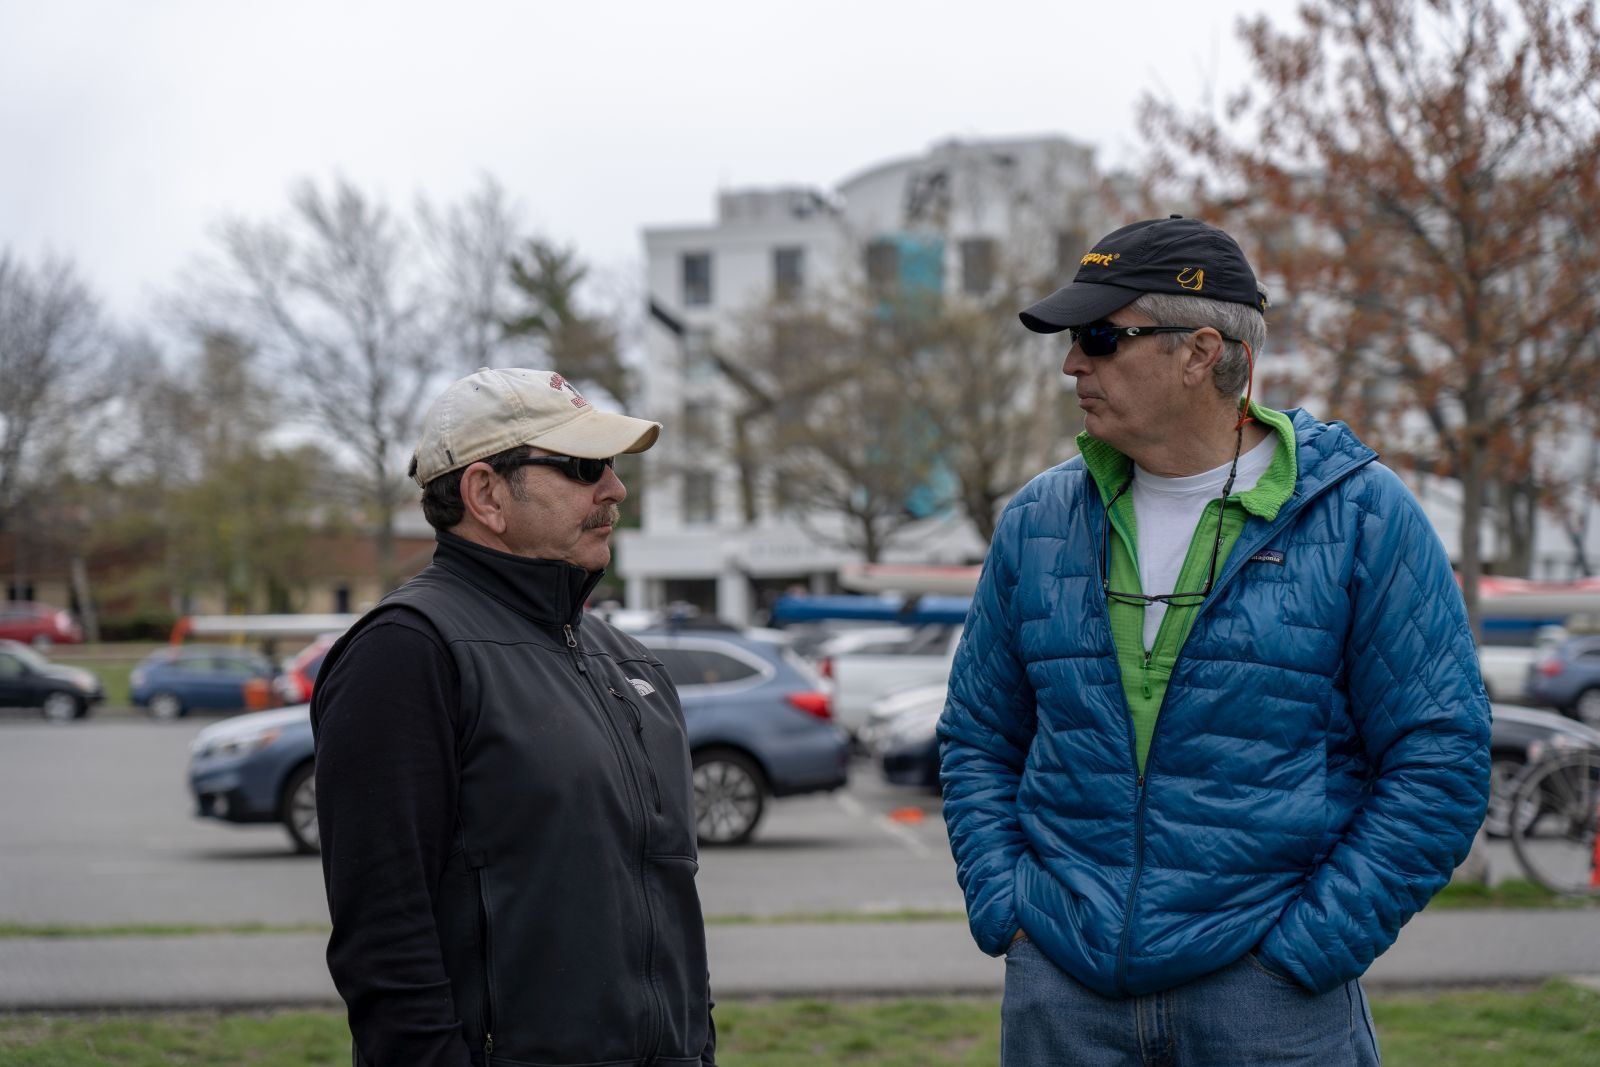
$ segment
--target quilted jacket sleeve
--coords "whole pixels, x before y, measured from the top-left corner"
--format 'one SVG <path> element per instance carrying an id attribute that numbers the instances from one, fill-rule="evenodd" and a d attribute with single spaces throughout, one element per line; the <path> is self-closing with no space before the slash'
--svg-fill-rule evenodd
<path id="1" fill-rule="evenodd" d="M 1017 577 L 1016 558 L 1022 542 L 1020 527 L 1026 509 L 1015 503 L 1003 514 L 984 567 L 952 668 L 948 699 L 939 726 L 944 811 L 960 884 L 964 892 L 971 931 L 979 947 L 993 956 L 1003 952 L 1018 927 L 1013 897 L 1016 862 L 1028 847 L 1018 820 L 1017 795 L 1026 758 L 1035 730 L 1035 700 L 1019 652 L 1015 597 Z"/>
<path id="2" fill-rule="evenodd" d="M 1346 833 L 1259 947 L 1264 961 L 1317 992 L 1326 992 L 1363 973 L 1374 959 L 1393 944 L 1402 925 L 1440 890 L 1466 855 L 1485 812 L 1488 793 L 1490 713 L 1463 604 L 1444 550 L 1416 501 L 1392 473 L 1374 464 L 1352 489 L 1360 509 L 1352 588 L 1352 617 L 1344 649 L 1350 712 L 1358 726 L 1373 775 L 1369 797 Z"/>

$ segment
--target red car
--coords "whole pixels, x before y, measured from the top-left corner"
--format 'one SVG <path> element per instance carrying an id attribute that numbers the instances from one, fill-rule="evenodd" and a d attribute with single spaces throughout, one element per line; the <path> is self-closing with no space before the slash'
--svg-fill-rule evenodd
<path id="1" fill-rule="evenodd" d="M 328 633 L 319 636 L 298 653 L 285 662 L 283 671 L 276 681 L 279 695 L 286 704 L 296 704 L 310 701 L 316 680 L 327 653 L 342 634 Z"/>
<path id="2" fill-rule="evenodd" d="M 8 639 L 31 644 L 40 649 L 54 644 L 73 644 L 83 642 L 82 629 L 66 611 L 44 604 L 28 601 L 12 601 L 0 606 L 0 639 Z"/>

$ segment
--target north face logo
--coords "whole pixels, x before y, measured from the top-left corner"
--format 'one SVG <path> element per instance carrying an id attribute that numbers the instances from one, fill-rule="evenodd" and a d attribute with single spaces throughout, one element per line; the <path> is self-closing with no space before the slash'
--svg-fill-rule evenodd
<path id="1" fill-rule="evenodd" d="M 655 693 L 656 689 L 646 680 L 639 678 L 630 678 L 629 682 L 640 696 L 647 696 Z"/>

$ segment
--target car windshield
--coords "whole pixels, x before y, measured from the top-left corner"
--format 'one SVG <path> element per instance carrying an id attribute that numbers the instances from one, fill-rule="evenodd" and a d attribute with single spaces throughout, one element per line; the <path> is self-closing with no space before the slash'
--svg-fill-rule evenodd
<path id="1" fill-rule="evenodd" d="M 53 665 L 30 647 L 21 643 L 13 643 L 6 646 L 6 650 L 18 658 L 32 671 L 42 673 L 47 672 Z"/>

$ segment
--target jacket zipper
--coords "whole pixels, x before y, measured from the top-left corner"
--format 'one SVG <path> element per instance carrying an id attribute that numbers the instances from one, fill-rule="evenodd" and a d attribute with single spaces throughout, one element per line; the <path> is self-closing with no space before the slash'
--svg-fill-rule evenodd
<path id="1" fill-rule="evenodd" d="M 658 1055 L 665 1010 L 655 977 L 655 922 L 645 873 L 648 863 L 648 820 L 642 786 L 636 769 L 625 753 L 626 744 L 622 741 L 615 722 L 605 706 L 605 697 L 599 691 L 602 684 L 588 672 L 584 664 L 572 626 L 568 624 L 563 627 L 565 639 L 578 670 L 590 680 L 592 690 L 601 702 L 597 708 L 608 732 L 612 737 L 615 750 L 639 804 L 637 872 L 638 897 L 646 926 L 644 977 L 654 1007 L 644 1063 L 653 1065 Z M 613 696 L 627 703 L 613 688 L 606 686 Z M 629 704 L 630 711 L 637 717 L 637 710 Z M 639 744 L 643 744 L 642 723 Z"/>
<path id="2" fill-rule="evenodd" d="M 477 860 L 474 871 L 479 897 L 479 921 L 483 955 L 484 996 L 480 1018 L 484 1034 L 483 1048 L 485 1059 L 485 1067 L 490 1067 L 494 1046 L 493 1033 L 495 1018 L 492 954 L 492 935 L 488 897 L 484 881 L 482 861 Z"/>
<path id="3" fill-rule="evenodd" d="M 662 799 L 658 779 L 645 742 L 642 718 L 636 706 L 613 687 L 607 685 L 608 692 L 627 709 L 633 724 L 633 729 L 649 779 L 656 813 L 662 814 Z"/>
<path id="4" fill-rule="evenodd" d="M 1117 958 L 1116 980 L 1118 989 L 1125 995 L 1129 992 L 1126 986 L 1129 948 L 1131 944 L 1133 907 L 1143 869 L 1144 819 L 1146 803 L 1146 776 L 1140 773 L 1136 778 L 1137 798 L 1135 816 L 1135 849 L 1136 861 L 1125 904 L 1125 921 Z"/>
<path id="5" fill-rule="evenodd" d="M 569 623 L 562 627 L 566 642 L 577 670 L 583 674 L 587 674 L 587 668 L 579 649 L 578 642 L 572 627 Z"/>

